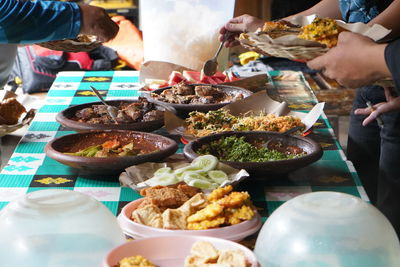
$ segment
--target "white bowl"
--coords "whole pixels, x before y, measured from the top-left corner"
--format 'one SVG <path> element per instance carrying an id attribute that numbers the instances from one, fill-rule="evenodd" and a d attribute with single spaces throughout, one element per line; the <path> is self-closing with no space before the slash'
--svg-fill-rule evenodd
<path id="1" fill-rule="evenodd" d="M 161 237 L 154 237 L 131 241 L 128 242 L 115 248 L 109 252 L 103 261 L 102 267 L 109 267 L 117 265 L 122 258 L 133 256 L 140 255 L 148 259 L 158 267 L 175 267 L 184 266 L 185 259 L 190 253 L 191 248 L 194 243 L 198 241 L 206 241 L 211 243 L 218 250 L 239 250 L 243 251 L 251 267 L 258 267 L 259 265 L 253 252 L 244 246 L 234 242 L 218 238 L 195 236 L 163 236 Z"/>
<path id="2" fill-rule="evenodd" d="M 400 266 L 400 244 L 395 232 L 388 220 L 374 207 L 361 199 L 347 194 L 334 192 L 314 192 L 301 195 L 286 202 L 271 214 L 263 226 L 257 239 L 254 251 L 261 265 L 270 267 L 283 266 L 288 267 L 313 266 L 340 267 L 391 267 Z"/>
<path id="3" fill-rule="evenodd" d="M 213 229 L 201 230 L 172 230 L 152 227 L 137 223 L 130 219 L 132 212 L 137 208 L 144 198 L 139 199 L 129 203 L 122 209 L 120 214 L 118 217 L 118 221 L 125 234 L 136 239 L 151 237 L 175 235 L 207 236 L 221 238 L 234 241 L 239 241 L 250 235 L 251 235 L 258 231 L 261 227 L 262 223 L 260 216 L 257 211 L 255 215 L 252 219 L 235 225 L 222 227 Z"/>
<path id="4" fill-rule="evenodd" d="M 71 190 L 47 189 L 30 193 L 8 204 L 0 213 L 0 252 L 1 266 L 17 266 L 76 267 L 99 266 L 106 252 L 125 241 L 125 236 L 120 228 L 114 215 L 103 205 L 92 197 Z"/>

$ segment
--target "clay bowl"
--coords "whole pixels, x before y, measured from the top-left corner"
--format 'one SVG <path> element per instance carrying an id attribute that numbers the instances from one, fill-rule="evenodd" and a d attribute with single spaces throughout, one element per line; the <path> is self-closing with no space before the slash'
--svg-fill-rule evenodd
<path id="1" fill-rule="evenodd" d="M 279 142 L 284 145 L 296 146 L 302 148 L 306 155 L 294 159 L 260 162 L 246 162 L 220 161 L 238 169 L 244 169 L 252 175 L 277 174 L 281 174 L 288 173 L 311 164 L 321 158 L 323 153 L 321 146 L 316 142 L 309 138 L 293 135 L 283 136 L 276 132 L 256 131 L 248 131 L 246 132 L 226 132 L 203 137 L 188 143 L 184 148 L 184 156 L 190 161 L 199 156 L 196 152 L 202 145 L 209 143 L 220 138 L 234 135 L 238 137 L 245 136 L 245 140 L 250 142 L 258 140 L 257 141 L 267 142 L 270 138 L 275 137 L 273 142 Z"/>
<path id="2" fill-rule="evenodd" d="M 110 131 L 96 131 L 66 135 L 52 140 L 45 147 L 45 152 L 47 156 L 61 163 L 71 167 L 84 170 L 87 173 L 103 174 L 108 173 L 118 174 L 126 168 L 130 166 L 146 162 L 152 162 L 161 161 L 165 158 L 175 153 L 178 147 L 175 141 L 166 137 L 159 135 L 150 133 L 118 130 Z M 138 143 L 138 141 L 141 148 L 148 148 L 155 149 L 157 151 L 135 156 L 125 156 L 101 158 L 76 156 L 63 154 L 66 152 L 76 152 L 90 146 L 102 144 L 106 141 L 116 138 L 124 145 L 131 142 Z"/>
<path id="3" fill-rule="evenodd" d="M 150 132 L 156 130 L 160 128 L 164 125 L 164 118 L 156 120 L 143 122 L 125 123 L 113 124 L 115 123 L 105 124 L 94 124 L 76 121 L 72 119 L 77 111 L 82 109 L 87 108 L 93 105 L 101 105 L 101 102 L 92 102 L 69 107 L 58 113 L 56 117 L 56 121 L 62 125 L 76 131 L 81 132 L 89 131 L 94 130 L 130 130 L 137 131 Z M 108 104 L 114 106 L 119 106 L 120 102 L 127 103 L 134 103 L 139 101 L 137 100 L 113 100 L 105 102 Z M 157 109 L 164 110 L 168 110 L 175 113 L 175 109 L 162 103 L 157 105 L 156 103 Z"/>
<path id="4" fill-rule="evenodd" d="M 183 117 L 187 116 L 189 112 L 193 111 L 206 112 L 219 109 L 226 105 L 232 102 L 228 102 L 213 104 L 178 104 L 170 103 L 154 99 L 149 93 L 144 94 L 148 100 L 155 103 L 167 105 L 172 107 L 175 109 L 178 116 Z M 224 85 L 212 85 L 212 86 L 220 89 L 226 93 L 231 95 L 235 95 L 241 93 L 242 93 L 245 99 L 253 93 L 250 91 L 239 87 Z M 161 94 L 164 90 L 172 88 L 170 87 L 165 87 L 152 91 L 152 93 Z M 195 85 L 211 85 L 209 84 L 192 84 Z"/>

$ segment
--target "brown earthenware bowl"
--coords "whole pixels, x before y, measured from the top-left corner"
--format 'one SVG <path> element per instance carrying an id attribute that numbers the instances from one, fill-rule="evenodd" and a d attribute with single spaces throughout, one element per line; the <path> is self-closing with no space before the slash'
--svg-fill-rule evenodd
<path id="1" fill-rule="evenodd" d="M 94 130 L 130 130 L 137 131 L 150 132 L 156 130 L 160 128 L 164 125 L 164 118 L 159 119 L 155 120 L 142 122 L 125 123 L 113 124 L 115 123 L 105 124 L 96 124 L 81 122 L 72 119 L 77 111 L 90 107 L 93 105 L 102 105 L 102 102 L 92 102 L 69 107 L 58 113 L 56 117 L 56 121 L 62 125 L 76 131 L 81 132 L 89 131 Z M 105 102 L 112 106 L 119 106 L 121 102 L 126 103 L 134 103 L 139 101 L 137 100 L 111 100 Z M 159 104 L 155 103 L 158 110 L 168 110 L 174 113 L 176 113 L 173 107 L 163 104 Z"/>
<path id="2" fill-rule="evenodd" d="M 112 173 L 117 175 L 126 168 L 130 166 L 146 162 L 154 162 L 161 161 L 165 158 L 175 153 L 178 147 L 175 141 L 169 138 L 159 135 L 150 133 L 118 130 L 110 131 L 96 131 L 66 135 L 52 140 L 45 147 L 45 152 L 47 156 L 61 163 L 71 167 L 81 169 L 88 173 L 96 173 L 101 174 L 108 173 Z M 98 145 L 115 138 L 116 138 L 124 145 L 131 142 L 140 143 L 141 148 L 155 149 L 155 151 L 145 154 L 134 156 L 124 156 L 100 158 L 76 156 L 63 154 L 67 152 L 76 152 L 90 146 Z"/>
<path id="3" fill-rule="evenodd" d="M 188 115 L 188 113 L 192 111 L 207 112 L 211 110 L 216 110 L 221 108 L 226 105 L 232 102 L 228 102 L 213 104 L 176 104 L 157 100 L 151 96 L 151 94 L 146 92 L 145 97 L 150 101 L 159 104 L 167 105 L 172 107 L 176 110 L 177 116 L 184 117 Z M 239 87 L 224 85 L 212 85 L 210 86 L 215 87 L 230 95 L 234 95 L 242 93 L 245 99 L 253 93 L 250 91 Z M 172 87 L 161 88 L 153 91 L 150 93 L 160 94 L 165 90 Z M 194 86 L 199 85 L 211 85 L 209 84 L 193 84 Z"/>
<path id="4" fill-rule="evenodd" d="M 309 138 L 293 135 L 283 136 L 276 132 L 256 131 L 248 131 L 246 132 L 226 132 L 203 137 L 188 143 L 184 148 L 184 154 L 187 159 L 191 161 L 200 155 L 195 152 L 203 145 L 219 139 L 223 137 L 226 137 L 234 135 L 238 137 L 244 136 L 246 141 L 252 142 L 253 141 L 258 141 L 267 142 L 270 138 L 275 137 L 273 142 L 279 142 L 284 145 L 291 146 L 295 146 L 300 148 L 308 154 L 294 159 L 260 162 L 246 162 L 220 161 L 238 169 L 244 169 L 252 175 L 258 175 L 271 173 L 276 174 L 282 174 L 290 172 L 306 166 L 316 161 L 322 157 L 323 153 L 321 146 L 316 142 Z"/>

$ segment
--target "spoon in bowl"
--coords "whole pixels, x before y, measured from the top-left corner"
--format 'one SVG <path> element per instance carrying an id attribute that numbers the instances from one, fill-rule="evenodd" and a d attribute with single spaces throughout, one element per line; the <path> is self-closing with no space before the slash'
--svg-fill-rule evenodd
<path id="1" fill-rule="evenodd" d="M 118 108 L 115 107 L 107 104 L 97 89 L 96 89 L 92 86 L 90 86 L 91 89 L 96 95 L 103 104 L 104 105 L 107 107 L 107 112 L 116 124 L 118 124 L 117 118 L 118 112 Z"/>
<path id="2" fill-rule="evenodd" d="M 265 143 L 262 146 L 266 148 L 269 148 L 269 146 L 273 140 L 283 136 L 286 136 L 295 132 L 299 130 L 303 129 L 303 126 L 297 126 L 295 127 L 294 127 L 282 133 L 278 134 L 271 138 Z"/>
<path id="3" fill-rule="evenodd" d="M 219 54 L 223 47 L 223 45 L 228 38 L 230 34 L 227 31 L 224 35 L 224 37 L 220 44 L 220 45 L 214 57 L 213 58 L 206 61 L 203 66 L 203 71 L 206 76 L 211 76 L 215 74 L 216 73 L 218 64 L 217 59 Z"/>

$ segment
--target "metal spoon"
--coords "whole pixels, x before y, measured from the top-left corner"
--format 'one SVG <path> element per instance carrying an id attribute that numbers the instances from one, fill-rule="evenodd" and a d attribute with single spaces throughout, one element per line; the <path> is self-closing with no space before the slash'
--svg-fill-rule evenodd
<path id="1" fill-rule="evenodd" d="M 92 89 L 92 90 L 100 100 L 107 108 L 107 112 L 114 121 L 117 125 L 118 123 L 117 119 L 118 112 L 118 108 L 115 107 L 107 104 L 97 89 L 96 89 L 92 86 L 89 87 Z"/>
<path id="2" fill-rule="evenodd" d="M 228 39 L 229 35 L 227 31 L 224 35 L 224 37 L 220 44 L 220 45 L 214 57 L 214 58 L 208 60 L 204 63 L 203 67 L 203 71 L 206 76 L 211 76 L 215 74 L 217 70 L 218 62 L 217 63 L 217 58 L 219 54 L 222 49 L 224 42 Z"/>
<path id="3" fill-rule="evenodd" d="M 268 146 L 271 142 L 272 141 L 277 138 L 279 137 L 286 136 L 295 132 L 302 129 L 304 127 L 302 126 L 297 126 L 295 127 L 290 129 L 282 133 L 278 134 L 271 138 L 265 143 L 262 146 L 266 148 L 268 148 Z"/>

